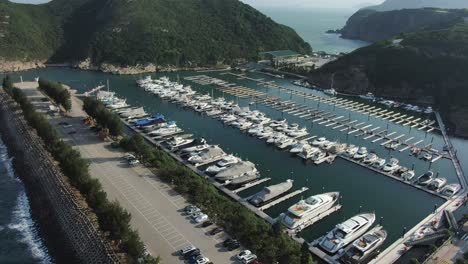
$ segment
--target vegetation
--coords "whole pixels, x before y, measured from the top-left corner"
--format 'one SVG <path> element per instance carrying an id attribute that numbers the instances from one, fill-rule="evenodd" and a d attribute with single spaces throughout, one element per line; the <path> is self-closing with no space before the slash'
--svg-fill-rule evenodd
<path id="1" fill-rule="evenodd" d="M 468 136 L 468 123 L 466 119 L 468 112 L 468 88 L 468 36 L 468 22 L 461 22 L 447 28 L 443 29 L 414 33 L 402 34 L 396 39 L 386 40 L 355 51 L 334 61 L 315 71 L 309 75 L 312 81 L 324 87 L 330 87 L 331 76 L 335 73 L 335 89 L 345 93 L 362 94 L 372 91 L 375 95 L 423 104 L 433 104 L 445 117 L 451 128 L 457 135 Z"/>
<path id="2" fill-rule="evenodd" d="M 276 260 L 280 263 L 299 264 L 305 263 L 309 264 L 313 263 L 308 252 L 307 258 L 301 251 L 301 246 L 288 237 L 284 233 L 280 224 L 273 227 L 262 219 L 257 217 L 249 210 L 240 204 L 219 193 L 215 187 L 209 182 L 178 162 L 161 149 L 150 146 L 141 135 L 135 135 L 121 140 L 121 145 L 126 151 L 130 151 L 136 154 L 137 158 L 158 169 L 159 175 L 162 179 L 174 185 L 176 191 L 187 196 L 193 203 L 197 205 L 215 221 L 242 242 L 245 246 L 253 251 L 266 263 L 275 263 Z"/>
<path id="3" fill-rule="evenodd" d="M 103 103 L 96 99 L 91 97 L 86 97 L 84 100 L 83 108 L 87 113 L 90 116 L 96 120 L 101 127 L 109 129 L 109 133 L 113 136 L 117 136 L 122 135 L 123 131 L 123 125 L 119 117 L 114 113 L 110 111 L 105 107 Z"/>
<path id="4" fill-rule="evenodd" d="M 382 11 L 394 10 L 407 9 L 411 9 L 427 7 L 445 8 L 454 9 L 459 9 L 468 8 L 468 4 L 466 0 L 449 0 L 451 1 L 443 0 L 422 0 L 424 1 L 418 0 L 385 0 L 382 4 L 374 6 L 367 7 L 367 9 L 372 9 Z"/>
<path id="5" fill-rule="evenodd" d="M 60 105 L 67 111 L 71 110 L 72 105 L 71 100 L 70 92 L 61 84 L 56 82 L 52 82 L 42 78 L 40 78 L 39 81 L 39 89 L 43 90 L 44 92 L 58 104 Z"/>
<path id="6" fill-rule="evenodd" d="M 143 258 L 148 259 L 148 263 L 155 263 L 155 260 L 145 256 L 144 246 L 136 232 L 132 230 L 129 223 L 132 216 L 116 202 L 110 202 L 97 179 L 91 178 L 88 167 L 88 162 L 81 157 L 80 153 L 68 144 L 61 140 L 57 132 L 43 115 L 35 111 L 33 106 L 21 90 L 14 87 L 9 77 L 6 77 L 3 81 L 3 89 L 20 105 L 24 115 L 30 126 L 36 129 L 37 133 L 43 140 L 48 150 L 59 164 L 62 171 L 70 180 L 71 184 L 79 190 L 95 213 L 98 218 L 99 226 L 104 232 L 108 232 L 109 238 L 117 241 L 121 241 L 120 248 L 127 253 L 129 263 L 136 263 L 138 259 Z"/>
<path id="7" fill-rule="evenodd" d="M 23 60 L 41 59 L 53 62 L 79 61 L 89 58 L 94 64 L 109 63 L 123 65 L 133 65 L 151 63 L 162 66 L 172 65 L 177 66 L 186 66 L 211 65 L 220 63 L 229 64 L 240 60 L 257 58 L 259 52 L 271 50 L 288 49 L 303 53 L 311 53 L 311 47 L 290 28 L 276 23 L 253 8 L 237 0 L 149 0 L 135 1 L 119 0 L 111 1 L 89 0 L 54 0 L 48 4 L 38 5 L 26 5 L 12 3 L 6 0 L 0 0 L 0 54 L 0 58 Z"/>
<path id="8" fill-rule="evenodd" d="M 451 10 L 442 10 L 434 8 L 423 8 L 419 9 L 408 9 L 380 12 L 367 9 L 359 10 L 349 18 L 344 28 L 340 30 L 342 37 L 350 39 L 357 39 L 370 42 L 374 42 L 396 37 L 403 33 L 419 32 L 426 31 L 444 29 L 464 21 L 465 17 L 468 17 L 468 10 L 461 9 Z"/>

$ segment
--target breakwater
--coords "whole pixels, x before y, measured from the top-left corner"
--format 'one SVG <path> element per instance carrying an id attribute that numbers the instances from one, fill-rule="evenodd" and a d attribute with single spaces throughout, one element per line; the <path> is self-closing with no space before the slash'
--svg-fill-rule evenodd
<path id="1" fill-rule="evenodd" d="M 79 200 L 79 195 L 69 184 L 45 148 L 41 140 L 23 118 L 21 109 L 4 91 L 0 91 L 0 129 L 5 143 L 15 157 L 13 164 L 16 172 L 24 182 L 30 202 L 33 216 L 38 222 L 51 253 L 58 262 L 75 263 L 119 263 L 118 258 L 110 246 L 103 238 L 88 215 L 86 205 Z"/>

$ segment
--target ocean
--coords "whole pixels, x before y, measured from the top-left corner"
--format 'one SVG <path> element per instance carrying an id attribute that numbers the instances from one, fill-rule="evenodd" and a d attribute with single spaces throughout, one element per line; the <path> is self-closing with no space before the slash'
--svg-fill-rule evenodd
<path id="1" fill-rule="evenodd" d="M 0 139 L 0 192 L 2 197 L 0 200 L 0 263 L 19 263 L 23 264 L 34 263 L 43 263 L 45 264 L 53 262 L 47 251 L 43 241 L 39 235 L 37 224 L 31 217 L 29 203 L 23 183 L 15 174 L 12 164 L 13 157 L 9 156 L 7 148 Z"/>
<path id="2" fill-rule="evenodd" d="M 343 39 L 337 34 L 327 34 L 326 31 L 332 29 L 340 29 L 345 25 L 348 18 L 358 10 L 354 9 L 327 9 L 319 8 L 311 9 L 281 8 L 266 8 L 264 7 L 259 10 L 277 22 L 291 27 L 306 41 L 311 45 L 314 51 L 324 51 L 333 54 L 344 52 L 348 53 L 356 49 L 369 45 L 369 43 L 362 41 Z"/>

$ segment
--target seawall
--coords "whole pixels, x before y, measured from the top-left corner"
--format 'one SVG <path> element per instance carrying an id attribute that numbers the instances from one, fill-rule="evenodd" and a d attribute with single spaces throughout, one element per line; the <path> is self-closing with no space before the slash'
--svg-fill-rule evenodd
<path id="1" fill-rule="evenodd" d="M 30 202 L 32 214 L 39 224 L 41 233 L 45 239 L 49 251 L 57 263 L 120 263 L 111 247 L 97 230 L 91 220 L 86 213 L 86 205 L 80 201 L 79 196 L 75 189 L 71 187 L 66 178 L 61 172 L 56 163 L 48 153 L 42 141 L 24 119 L 20 108 L 4 91 L 0 89 L 0 132 L 14 159 L 13 163 L 16 173 L 24 182 Z"/>

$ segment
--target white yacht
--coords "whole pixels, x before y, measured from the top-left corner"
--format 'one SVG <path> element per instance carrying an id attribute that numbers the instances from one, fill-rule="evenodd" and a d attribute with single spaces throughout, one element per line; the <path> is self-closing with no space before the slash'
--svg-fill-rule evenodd
<path id="1" fill-rule="evenodd" d="M 288 134 L 289 133 L 298 131 L 299 127 L 299 124 L 295 123 L 292 124 L 288 127 L 283 130 L 284 132 Z"/>
<path id="2" fill-rule="evenodd" d="M 416 182 L 416 184 L 424 186 L 430 185 L 429 184 L 433 181 L 434 177 L 434 173 L 431 171 L 429 171 L 423 174 L 424 175 L 419 176 Z"/>
<path id="3" fill-rule="evenodd" d="M 181 155 L 192 153 L 197 153 L 210 147 L 210 145 L 209 145 L 205 143 L 198 145 L 186 148 L 185 148 L 181 151 Z"/>
<path id="4" fill-rule="evenodd" d="M 388 172 L 392 173 L 398 169 L 399 167 L 399 161 L 397 159 L 393 158 L 389 160 L 389 162 L 384 165 L 382 169 L 384 172 Z"/>
<path id="5" fill-rule="evenodd" d="M 346 150 L 346 156 L 350 157 L 354 157 L 354 156 L 358 151 L 359 149 L 360 148 L 354 145 L 349 145 L 347 149 Z"/>
<path id="6" fill-rule="evenodd" d="M 339 199 L 339 192 L 330 192 L 309 197 L 309 198 L 300 201 L 294 205 L 289 208 L 284 218 L 283 217 L 283 222 L 289 229 L 293 229 L 300 228 L 305 225 L 306 225 L 308 221 L 317 216 L 323 213 L 329 209 L 334 206 L 335 202 Z"/>
<path id="7" fill-rule="evenodd" d="M 376 160 L 377 162 L 378 156 L 374 153 L 370 153 L 364 158 L 363 162 L 366 164 L 371 164 L 375 162 Z"/>
<path id="8" fill-rule="evenodd" d="M 439 193 L 445 196 L 450 197 L 454 195 L 460 191 L 461 189 L 461 185 L 459 184 L 449 184 L 442 188 L 441 192 Z"/>
<path id="9" fill-rule="evenodd" d="M 314 155 L 316 153 L 320 151 L 321 150 L 315 147 L 309 146 L 311 147 L 305 147 L 301 153 L 297 153 L 299 154 L 297 155 L 305 160 L 311 159 Z"/>
<path id="10" fill-rule="evenodd" d="M 438 191 L 442 189 L 447 183 L 447 179 L 445 178 L 435 178 L 428 184 L 427 188 L 431 190 Z"/>
<path id="11" fill-rule="evenodd" d="M 233 155 L 228 155 L 224 157 L 214 165 L 208 167 L 205 171 L 206 173 L 210 175 L 214 175 L 241 161 L 239 158 Z"/>
<path id="12" fill-rule="evenodd" d="M 256 165 L 251 162 L 247 161 L 239 161 L 239 162 L 223 170 L 216 174 L 216 180 L 220 181 L 221 182 L 231 181 L 237 178 L 239 178 L 243 176 L 257 173 L 257 170 L 255 166 Z"/>
<path id="13" fill-rule="evenodd" d="M 206 113 L 207 116 L 215 116 L 219 115 L 223 113 L 221 110 L 217 109 L 213 109 L 207 112 Z"/>
<path id="14" fill-rule="evenodd" d="M 283 120 L 274 120 L 269 126 L 273 128 L 275 128 L 279 126 L 283 126 L 283 125 L 287 124 L 287 120 L 285 119 L 281 119 Z"/>
<path id="15" fill-rule="evenodd" d="M 332 89 L 327 89 L 323 91 L 324 93 L 331 96 L 335 96 L 337 95 L 337 91 L 335 89 L 331 88 Z"/>
<path id="16" fill-rule="evenodd" d="M 199 164 L 211 161 L 221 157 L 225 156 L 225 152 L 220 148 L 217 146 L 211 146 L 197 153 L 195 153 L 188 158 L 189 162 L 196 165 Z"/>
<path id="17" fill-rule="evenodd" d="M 186 145 L 190 144 L 194 142 L 194 139 L 192 138 L 188 138 L 178 137 L 176 136 L 167 142 L 168 145 L 171 150 L 174 150 Z"/>
<path id="18" fill-rule="evenodd" d="M 296 131 L 289 132 L 288 135 L 295 138 L 303 137 L 309 134 L 307 131 L 308 130 L 304 127 L 305 128 L 294 130 Z"/>
<path id="19" fill-rule="evenodd" d="M 297 141 L 293 139 L 286 136 L 286 137 L 282 138 L 284 139 L 276 143 L 277 148 L 281 149 L 285 149 L 295 144 L 296 142 Z"/>
<path id="20" fill-rule="evenodd" d="M 409 170 L 405 172 L 401 174 L 401 176 L 403 180 L 407 181 L 411 181 L 415 176 L 415 171 L 413 170 Z"/>
<path id="21" fill-rule="evenodd" d="M 325 137 L 321 137 L 317 139 L 315 139 L 312 143 L 312 145 L 315 146 L 320 147 L 329 142 Z"/>
<path id="22" fill-rule="evenodd" d="M 364 158 L 368 155 L 368 151 L 366 147 L 360 147 L 356 154 L 353 157 L 353 159 L 360 160 Z"/>
<path id="23" fill-rule="evenodd" d="M 322 149 L 326 151 L 328 151 L 338 143 L 336 142 L 330 141 L 326 143 L 321 146 Z"/>
<path id="24" fill-rule="evenodd" d="M 306 148 L 310 147 L 310 146 L 307 141 L 301 141 L 291 146 L 290 153 L 300 153 Z"/>
<path id="25" fill-rule="evenodd" d="M 263 188 L 261 191 L 255 194 L 248 199 L 249 202 L 255 206 L 260 206 L 260 205 L 269 201 L 283 194 L 292 188 L 294 180 L 289 179 L 285 182 Z"/>
<path id="26" fill-rule="evenodd" d="M 369 100 L 375 100 L 375 95 L 374 97 L 373 93 L 369 93 L 371 92 L 367 93 L 366 95 L 362 95 L 358 96 L 362 99 Z"/>
<path id="27" fill-rule="evenodd" d="M 374 228 L 358 239 L 348 248 L 345 253 L 340 259 L 343 263 L 348 264 L 353 264 L 364 263 L 374 257 L 378 250 L 383 244 L 387 237 L 387 232 L 380 227 Z"/>
<path id="28" fill-rule="evenodd" d="M 256 136 L 260 139 L 264 139 L 269 137 L 273 135 L 274 131 L 272 128 L 268 127 L 267 127 L 262 130 L 264 131 L 258 132 Z"/>
<path id="29" fill-rule="evenodd" d="M 375 214 L 371 213 L 367 213 L 358 215 L 357 215 L 342 223 L 337 225 L 336 227 L 320 240 L 319 245 L 322 249 L 331 254 L 337 253 L 338 251 L 346 246 L 362 235 L 371 227 L 375 220 Z"/>
<path id="30" fill-rule="evenodd" d="M 320 150 L 318 151 L 312 155 L 311 160 L 315 162 L 316 161 L 317 161 L 321 160 L 326 157 L 326 153 Z"/>
<path id="31" fill-rule="evenodd" d="M 263 125 L 254 125 L 256 126 L 252 126 L 247 132 L 249 135 L 256 136 L 261 132 L 264 130 L 264 129 Z"/>
<path id="32" fill-rule="evenodd" d="M 378 158 L 373 164 L 372 162 L 372 167 L 377 169 L 381 169 L 385 166 L 386 162 L 386 160 L 382 158 Z"/>
<path id="33" fill-rule="evenodd" d="M 148 133 L 149 135 L 158 137 L 159 136 L 165 136 L 172 135 L 183 131 L 173 122 L 171 122 L 167 124 L 167 125 L 163 127 Z"/>

